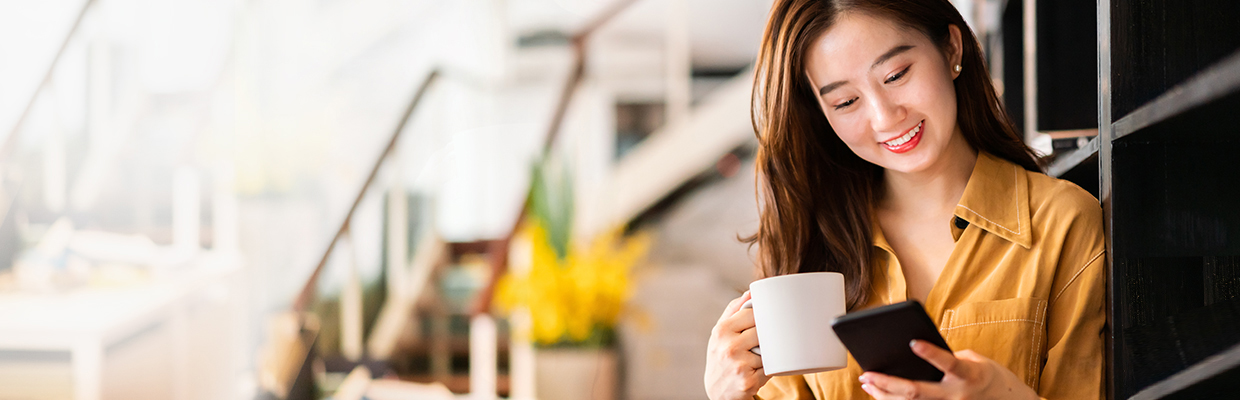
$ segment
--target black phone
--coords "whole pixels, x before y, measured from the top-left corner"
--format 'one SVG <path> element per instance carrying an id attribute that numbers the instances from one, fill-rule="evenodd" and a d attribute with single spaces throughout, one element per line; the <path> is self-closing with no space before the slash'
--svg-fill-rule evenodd
<path id="1" fill-rule="evenodd" d="M 911 351 L 909 344 L 913 339 L 922 340 L 951 351 L 920 303 L 911 300 L 844 315 L 833 320 L 831 325 L 837 336 L 849 351 L 862 369 L 913 380 L 928 381 L 941 381 L 944 373 Z"/>

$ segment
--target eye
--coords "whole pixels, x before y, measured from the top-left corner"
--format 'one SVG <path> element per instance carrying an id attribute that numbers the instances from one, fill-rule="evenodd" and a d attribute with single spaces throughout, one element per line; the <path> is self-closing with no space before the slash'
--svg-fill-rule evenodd
<path id="1" fill-rule="evenodd" d="M 838 105 L 834 106 L 835 109 L 838 110 L 845 108 L 853 104 L 857 99 L 858 98 L 853 98 L 851 99 Z"/>
<path id="2" fill-rule="evenodd" d="M 911 66 L 905 68 L 899 72 L 893 75 L 886 79 L 884 83 L 891 83 L 896 81 L 904 77 L 909 70 Z"/>

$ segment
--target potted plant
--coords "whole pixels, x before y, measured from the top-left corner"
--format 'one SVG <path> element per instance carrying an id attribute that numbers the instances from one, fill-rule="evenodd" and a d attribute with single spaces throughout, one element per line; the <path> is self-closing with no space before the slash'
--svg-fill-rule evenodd
<path id="1" fill-rule="evenodd" d="M 514 240 L 508 271 L 499 281 L 496 298 L 498 309 L 513 313 L 513 337 L 531 342 L 534 349 L 534 390 L 539 400 L 572 399 L 613 399 L 618 385 L 618 364 L 615 351 L 616 327 L 630 293 L 631 271 L 647 252 L 650 241 L 646 234 L 625 235 L 622 229 L 613 229 L 582 243 L 571 242 L 572 195 L 567 174 L 551 171 L 545 163 L 535 168 L 529 209 Z M 528 323 L 518 322 L 528 318 Z"/>

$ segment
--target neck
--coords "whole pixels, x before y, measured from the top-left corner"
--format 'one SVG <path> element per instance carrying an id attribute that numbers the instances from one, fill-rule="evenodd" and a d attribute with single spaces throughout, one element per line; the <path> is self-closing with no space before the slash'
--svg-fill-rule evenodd
<path id="1" fill-rule="evenodd" d="M 925 170 L 913 172 L 904 172 L 884 170 L 883 192 L 880 207 L 886 211 L 906 215 L 937 216 L 943 213 L 951 214 L 963 195 L 977 158 L 977 152 L 966 143 L 958 127 L 952 140 L 936 162 Z"/>

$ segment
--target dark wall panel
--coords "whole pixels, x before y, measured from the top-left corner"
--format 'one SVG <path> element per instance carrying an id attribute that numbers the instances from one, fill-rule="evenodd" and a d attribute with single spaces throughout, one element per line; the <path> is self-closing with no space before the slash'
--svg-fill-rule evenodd
<path id="1" fill-rule="evenodd" d="M 1240 1 L 1232 0 L 1111 0 L 1112 119 L 1117 120 L 1213 63 L 1230 54 L 1240 47 Z"/>
<path id="2" fill-rule="evenodd" d="M 1097 128 L 1098 113 L 1097 108 L 1097 44 L 1096 5 L 1090 1 L 1068 0 L 1039 0 L 1037 22 L 1037 79 L 1038 131 L 1076 130 Z"/>

